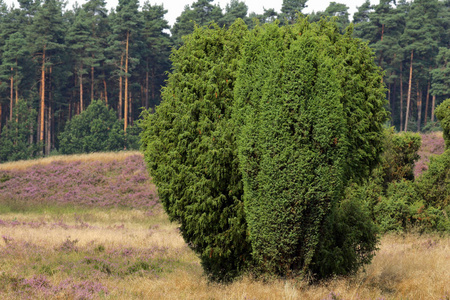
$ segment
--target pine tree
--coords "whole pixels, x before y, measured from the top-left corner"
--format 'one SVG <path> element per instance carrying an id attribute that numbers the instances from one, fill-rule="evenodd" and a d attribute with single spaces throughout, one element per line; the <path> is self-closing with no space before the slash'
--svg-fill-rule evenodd
<path id="1" fill-rule="evenodd" d="M 126 132 L 129 122 L 129 107 L 130 103 L 129 92 L 130 63 L 135 61 L 132 56 L 130 50 L 131 49 L 130 45 L 133 40 L 138 34 L 138 28 L 140 28 L 142 21 L 139 17 L 140 15 L 138 11 L 139 5 L 138 0 L 120 0 L 119 2 L 114 20 L 111 24 L 111 27 L 114 35 L 113 38 L 116 46 L 119 50 L 120 56 L 120 78 L 124 78 L 123 108 L 124 116 L 124 132 Z M 120 80 L 120 85 L 122 85 L 122 80 Z"/>
<path id="2" fill-rule="evenodd" d="M 170 60 L 169 62 L 170 47 L 172 44 L 171 37 L 164 31 L 169 29 L 168 21 L 164 19 L 164 16 L 167 12 L 162 5 L 152 5 L 147 2 L 143 5 L 142 14 L 143 20 L 142 37 L 144 46 L 141 54 L 142 58 L 141 65 L 143 65 L 145 70 L 145 85 L 145 101 L 144 105 L 147 110 L 150 106 L 154 108 L 159 102 L 159 86 L 162 86 L 166 77 L 164 73 L 170 69 Z"/>
<path id="3" fill-rule="evenodd" d="M 230 3 L 227 3 L 223 17 L 218 21 L 219 25 L 226 26 L 231 26 L 231 24 L 233 24 L 235 20 L 239 18 L 244 20 L 244 22 L 248 23 L 247 17 L 248 11 L 248 7 L 245 3 L 238 0 L 231 0 Z"/>
<path id="4" fill-rule="evenodd" d="M 29 136 L 34 134 L 33 129 L 35 126 L 37 114 L 36 110 L 29 107 L 25 101 L 19 99 L 13 109 L 14 118 L 8 121 L 0 136 L 0 162 L 22 160 L 31 158 L 36 154 L 38 147 L 34 144 L 29 142 Z"/>
<path id="5" fill-rule="evenodd" d="M 30 44 L 33 45 L 32 51 L 34 56 L 40 61 L 40 97 L 39 120 L 38 124 L 39 130 L 38 139 L 40 143 L 44 142 L 45 125 L 46 97 L 46 75 L 50 73 L 51 68 L 54 63 L 59 61 L 59 56 L 64 47 L 62 13 L 62 3 L 57 0 L 46 0 L 37 10 L 32 23 L 29 27 L 28 36 Z M 49 114 L 49 118 L 51 118 L 51 114 Z M 48 143 L 50 139 L 46 141 Z"/>
<path id="6" fill-rule="evenodd" d="M 282 14 L 280 16 L 282 22 L 284 23 L 284 19 L 287 22 L 285 23 L 290 24 L 294 23 L 297 18 L 297 15 L 302 12 L 302 10 L 306 8 L 307 6 L 306 4 L 308 0 L 283 0 L 281 11 Z"/>
<path id="7" fill-rule="evenodd" d="M 74 60 L 76 69 L 75 72 L 78 76 L 79 90 L 79 98 L 80 112 L 84 111 L 85 104 L 83 96 L 83 75 L 87 74 L 86 66 L 91 58 L 87 50 L 91 41 L 91 33 L 89 25 L 86 21 L 87 16 L 84 10 L 79 10 L 75 18 L 74 22 L 69 29 L 66 38 L 68 44 L 68 48 L 72 50 Z"/>
<path id="8" fill-rule="evenodd" d="M 175 23 L 171 31 L 176 46 L 182 45 L 182 37 L 192 33 L 195 27 L 195 25 L 200 26 L 208 25 L 212 22 L 219 22 L 222 17 L 222 11 L 219 6 L 212 4 L 213 0 L 198 0 L 190 6 L 186 5 L 181 15 L 177 18 Z"/>
<path id="9" fill-rule="evenodd" d="M 404 130 L 406 131 L 408 127 L 408 122 L 411 103 L 411 99 L 413 80 L 414 65 L 416 65 L 416 71 L 421 68 L 427 70 L 426 64 L 430 63 L 429 58 L 436 55 L 438 48 L 438 33 L 437 28 L 434 24 L 438 13 L 438 0 L 417 0 L 411 4 L 411 10 L 408 15 L 406 21 L 406 26 L 402 36 L 402 43 L 406 53 L 409 58 L 409 78 L 407 100 L 407 105 Z M 419 88 L 420 88 L 421 73 L 416 72 L 416 80 L 418 98 L 416 102 L 417 106 L 418 117 L 417 122 L 420 131 L 421 116 L 422 106 Z"/>
<path id="10" fill-rule="evenodd" d="M 87 16 L 86 22 L 89 24 L 91 35 L 88 46 L 86 50 L 89 54 L 91 58 L 86 62 L 90 69 L 90 79 L 91 83 L 90 92 L 90 96 L 91 102 L 95 97 L 95 70 L 100 68 L 105 59 L 104 50 L 107 46 L 107 36 L 109 33 L 109 29 L 107 15 L 106 2 L 103 0 L 91 0 L 83 4 L 82 9 L 86 12 Z M 97 72 L 98 78 L 100 73 Z M 99 90 L 103 90 L 100 87 Z M 105 99 L 107 99 L 107 94 Z"/>

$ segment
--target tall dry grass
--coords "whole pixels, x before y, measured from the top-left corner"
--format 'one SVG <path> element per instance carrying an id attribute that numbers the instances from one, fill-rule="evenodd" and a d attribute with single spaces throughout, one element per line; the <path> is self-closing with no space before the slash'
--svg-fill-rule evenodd
<path id="1" fill-rule="evenodd" d="M 113 161 L 114 160 L 121 161 L 125 159 L 130 156 L 137 155 L 143 155 L 138 151 L 121 151 L 117 152 L 101 152 L 85 154 L 67 155 L 59 155 L 46 157 L 42 158 L 12 162 L 0 163 L 0 170 L 23 170 L 36 165 L 47 165 L 53 162 L 71 162 L 75 161 L 88 162 L 92 162 L 96 161 L 105 162 Z"/>
<path id="2" fill-rule="evenodd" d="M 450 236 L 406 234 L 407 235 L 387 235 L 382 238 L 380 248 L 371 265 L 354 276 L 333 278 L 311 286 L 299 280 L 269 280 L 264 282 L 247 275 L 228 285 L 210 283 L 204 276 L 198 259 L 184 242 L 177 229 L 177 225 L 169 222 L 166 215 L 162 212 L 150 218 L 138 210 L 95 210 L 78 215 L 42 215 L 30 213 L 2 215 L 4 221 L 18 220 L 22 225 L 0 227 L 2 236 L 7 236 L 17 241 L 23 241 L 48 249 L 40 256 L 55 255 L 56 248 L 68 238 L 78 241 L 77 245 L 82 248 L 92 243 L 103 246 L 107 249 L 124 249 L 128 247 L 143 249 L 158 247 L 167 249 L 159 259 L 171 260 L 171 268 L 155 276 L 142 274 L 131 274 L 125 277 L 103 276 L 98 279 L 108 290 L 108 294 L 98 298 L 116 299 L 331 299 L 449 299 L 450 293 Z M 3 275 L 16 272 L 19 265 L 26 278 L 39 274 L 40 267 L 36 267 L 35 259 L 22 254 L 16 257 L 2 258 L 0 263 Z M 61 272 L 57 272 L 48 278 L 55 284 L 64 280 L 68 276 Z M 19 295 L 11 288 L 4 294 L 0 293 L 1 299 L 14 299 Z M 44 221 L 47 225 L 35 228 L 25 225 L 33 221 Z M 31 262 L 35 265 L 34 269 L 22 266 Z M 6 246 L 6 240 L 0 240 L 0 248 Z M 41 257 L 43 262 L 51 260 L 51 257 Z M 84 222 L 90 226 L 73 226 Z M 62 299 L 59 294 L 52 299 Z M 66 224 L 61 226 L 54 226 L 50 224 Z"/>

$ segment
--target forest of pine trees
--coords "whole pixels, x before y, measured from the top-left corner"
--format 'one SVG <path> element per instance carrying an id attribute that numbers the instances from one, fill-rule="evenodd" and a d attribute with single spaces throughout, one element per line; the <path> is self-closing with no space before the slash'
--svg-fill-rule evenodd
<path id="1" fill-rule="evenodd" d="M 263 14 L 250 13 L 244 1 L 232 0 L 223 8 L 213 4 L 213 0 L 198 0 L 186 6 L 171 29 L 165 17 L 167 11 L 163 5 L 152 5 L 148 1 L 140 5 L 138 0 L 119 0 L 117 7 L 108 12 L 105 0 L 89 0 L 84 5 L 67 8 L 62 0 L 19 0 L 19 8 L 9 7 L 0 0 L 0 132 L 18 125 L 24 118 L 13 112 L 20 111 L 33 117 L 34 122 L 29 120 L 16 132 L 25 132 L 28 143 L 33 146 L 34 154 L 49 154 L 58 148 L 58 136 L 72 117 L 83 112 L 93 100 L 100 100 L 116 111 L 118 118 L 123 121 L 124 132 L 138 120 L 143 108 L 154 108 L 160 101 L 160 91 L 170 67 L 171 48 L 181 46 L 183 36 L 192 32 L 195 24 L 202 26 L 214 22 L 222 26 L 229 26 L 238 18 L 242 18 L 250 28 L 255 22 L 264 23 L 279 21 L 280 25 L 295 22 L 298 13 L 308 6 L 307 0 L 283 0 L 281 12 L 277 12 L 273 9 L 265 9 Z M 373 5 L 367 0 L 358 9 L 350 21 L 347 5 L 333 2 L 322 12 L 314 12 L 309 15 L 309 21 L 314 22 L 325 16 L 336 17 L 342 33 L 350 22 L 355 24 L 354 34 L 369 43 L 376 55 L 376 63 L 385 70 L 384 79 L 391 118 L 391 125 L 400 131 L 407 130 L 414 131 L 427 130 L 435 125 L 434 108 L 450 95 L 450 0 L 380 0 L 379 4 Z M 26 102 L 26 106 L 16 110 L 20 101 Z"/>

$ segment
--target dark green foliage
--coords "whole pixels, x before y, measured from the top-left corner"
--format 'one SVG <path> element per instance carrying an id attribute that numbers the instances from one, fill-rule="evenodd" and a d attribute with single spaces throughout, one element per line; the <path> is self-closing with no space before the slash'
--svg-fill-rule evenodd
<path id="1" fill-rule="evenodd" d="M 223 16 L 222 11 L 218 5 L 212 3 L 214 0 L 198 0 L 190 5 L 186 5 L 183 11 L 179 17 L 177 17 L 176 21 L 171 30 L 172 36 L 174 41 L 177 46 L 181 45 L 183 42 L 182 37 L 191 34 L 194 30 L 195 26 L 206 26 L 214 22 L 217 22 L 222 19 Z"/>
<path id="2" fill-rule="evenodd" d="M 438 119 L 443 130 L 443 134 L 446 146 L 446 149 L 450 149 L 450 99 L 446 99 L 436 108 L 435 113 Z"/>
<path id="3" fill-rule="evenodd" d="M 412 204 L 416 205 L 420 201 L 420 197 L 415 189 L 415 185 L 410 181 L 404 181 L 389 183 L 386 195 L 382 197 L 380 202 L 375 206 L 374 211 L 376 223 L 379 225 L 382 232 L 393 231 L 401 232 L 411 228 L 411 217 L 412 213 L 410 207 Z"/>
<path id="4" fill-rule="evenodd" d="M 247 229 L 242 199 L 243 189 L 238 164 L 233 123 L 231 119 L 231 109 L 234 104 L 233 91 L 243 38 L 248 32 L 242 19 L 231 26 L 228 30 L 215 27 L 211 28 L 198 28 L 184 40 L 184 45 L 172 53 L 173 70 L 163 91 L 163 101 L 154 114 L 147 114 L 143 122 L 142 147 L 150 173 L 158 189 L 159 197 L 171 220 L 180 222 L 183 238 L 199 256 L 205 271 L 213 280 L 226 281 L 240 274 L 250 260 L 250 245 L 246 236 Z"/>
<path id="5" fill-rule="evenodd" d="M 393 128 L 385 130 L 384 151 L 382 155 L 380 164 L 374 171 L 373 177 L 382 185 L 384 190 L 386 190 L 389 183 L 403 180 L 404 179 L 414 181 L 414 166 L 416 161 L 420 158 L 418 152 L 421 145 L 421 138 L 419 134 L 407 132 L 399 133 L 394 133 Z"/>
<path id="6" fill-rule="evenodd" d="M 336 24 L 322 20 L 318 23 L 311 24 L 306 20 L 302 20 L 292 27 L 279 27 L 273 24 L 254 30 L 245 46 L 235 94 L 236 98 L 235 112 L 236 124 L 243 124 L 238 133 L 239 157 L 244 184 L 246 219 L 248 223 L 254 258 L 263 271 L 284 276 L 300 272 L 309 273 L 313 256 L 319 246 L 319 236 L 332 206 L 336 208 L 350 179 L 359 180 L 367 176 L 378 161 L 381 150 L 382 124 L 387 116 L 384 107 L 384 90 L 379 69 L 374 64 L 371 50 L 358 40 L 351 38 L 351 29 L 343 36 L 339 34 Z M 337 272 L 345 268 L 332 268 Z"/>
<path id="7" fill-rule="evenodd" d="M 356 193 L 352 194 L 348 193 L 345 199 L 335 207 L 331 209 L 330 214 L 326 217 L 324 225 L 320 233 L 320 237 L 318 245 L 311 264 L 311 271 L 316 277 L 323 278 L 335 274 L 347 275 L 356 272 L 362 265 L 370 263 L 378 244 L 377 227 L 371 219 L 369 210 L 365 201 L 366 198 Z"/>
<path id="8" fill-rule="evenodd" d="M 419 177 L 417 181 L 418 190 L 425 201 L 426 204 L 443 209 L 445 207 L 450 204 L 450 150 L 446 150 L 442 155 L 431 157 L 428 170 Z"/>
<path id="9" fill-rule="evenodd" d="M 30 136 L 33 136 L 36 125 L 36 121 L 37 112 L 33 109 L 29 108 L 26 102 L 20 99 L 13 109 L 13 119 L 7 122 L 6 127 L 2 129 L 0 137 L 0 162 L 22 160 L 32 158 L 38 150 L 37 144 L 30 143 Z"/>
<path id="10" fill-rule="evenodd" d="M 418 187 L 410 181 L 402 181 L 398 182 L 390 183 L 386 194 L 374 209 L 375 219 L 382 232 L 386 232 L 390 231 L 401 232 L 412 230 L 420 232 L 440 231 L 443 232 L 445 231 L 450 232 L 450 222 L 448 215 L 449 205 L 445 209 L 433 206 L 423 201 L 423 194 L 418 192 Z"/>
<path id="11" fill-rule="evenodd" d="M 438 117 L 440 124 L 443 129 L 443 134 L 446 146 L 446 151 L 440 155 L 435 157 L 431 157 L 428 170 L 419 178 L 417 182 L 418 190 L 428 206 L 433 206 L 442 209 L 450 205 L 450 151 L 449 147 L 450 143 L 450 99 L 447 99 L 436 108 L 436 116 Z"/>
<path id="12" fill-rule="evenodd" d="M 65 129 L 59 136 L 59 151 L 63 154 L 85 153 L 103 151 L 112 151 L 123 150 L 126 146 L 125 137 L 122 128 L 121 122 L 119 122 L 114 111 L 110 109 L 101 101 L 97 100 L 92 102 L 85 111 L 74 117 L 66 124 Z"/>

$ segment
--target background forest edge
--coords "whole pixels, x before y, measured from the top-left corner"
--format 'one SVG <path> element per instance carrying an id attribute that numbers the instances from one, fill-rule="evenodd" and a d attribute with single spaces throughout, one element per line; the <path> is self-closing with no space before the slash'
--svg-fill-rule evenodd
<path id="1" fill-rule="evenodd" d="M 256 18 L 261 24 L 278 20 L 282 24 L 294 22 L 296 13 L 308 5 L 306 0 L 284 0 L 280 14 L 269 8 L 262 14 L 249 13 L 244 1 L 232 0 L 223 11 L 210 0 L 200 0 L 185 8 L 171 29 L 172 37 L 166 33 L 169 28 L 168 23 L 164 18 L 166 11 L 162 5 L 150 5 L 147 1 L 140 10 L 137 0 L 120 1 L 116 9 L 108 13 L 103 0 L 92 0 L 72 10 L 65 10 L 62 1 L 48 0 L 44 2 L 20 1 L 20 8 L 10 10 L 4 3 L 0 4 L 1 63 L 0 108 L 0 131 L 6 124 L 7 120 L 15 121 L 11 109 L 22 98 L 37 112 L 37 123 L 31 122 L 27 127 L 30 133 L 26 138 L 30 144 L 45 145 L 44 154 L 59 148 L 58 134 L 63 131 L 66 122 L 85 109 L 92 100 L 101 99 L 117 112 L 119 120 L 123 120 L 124 130 L 139 117 L 141 107 L 154 107 L 160 102 L 160 88 L 164 84 L 165 74 L 170 68 L 170 48 L 179 46 L 182 42 L 181 36 L 191 33 L 195 23 L 201 26 L 214 22 L 227 27 L 237 18 L 242 18 L 251 28 Z M 388 88 L 387 92 L 393 125 L 399 130 L 427 130 L 435 127 L 433 108 L 450 95 L 449 57 L 450 1 L 417 0 L 410 3 L 403 1 L 382 1 L 377 5 L 371 5 L 368 1 L 359 7 L 353 18 L 356 36 L 367 41 L 375 51 L 377 64 L 381 65 L 385 71 L 384 80 Z M 349 23 L 348 6 L 333 2 L 324 12 L 317 12 L 309 15 L 310 21 L 317 21 L 323 16 L 336 16 L 342 31 Z"/>

